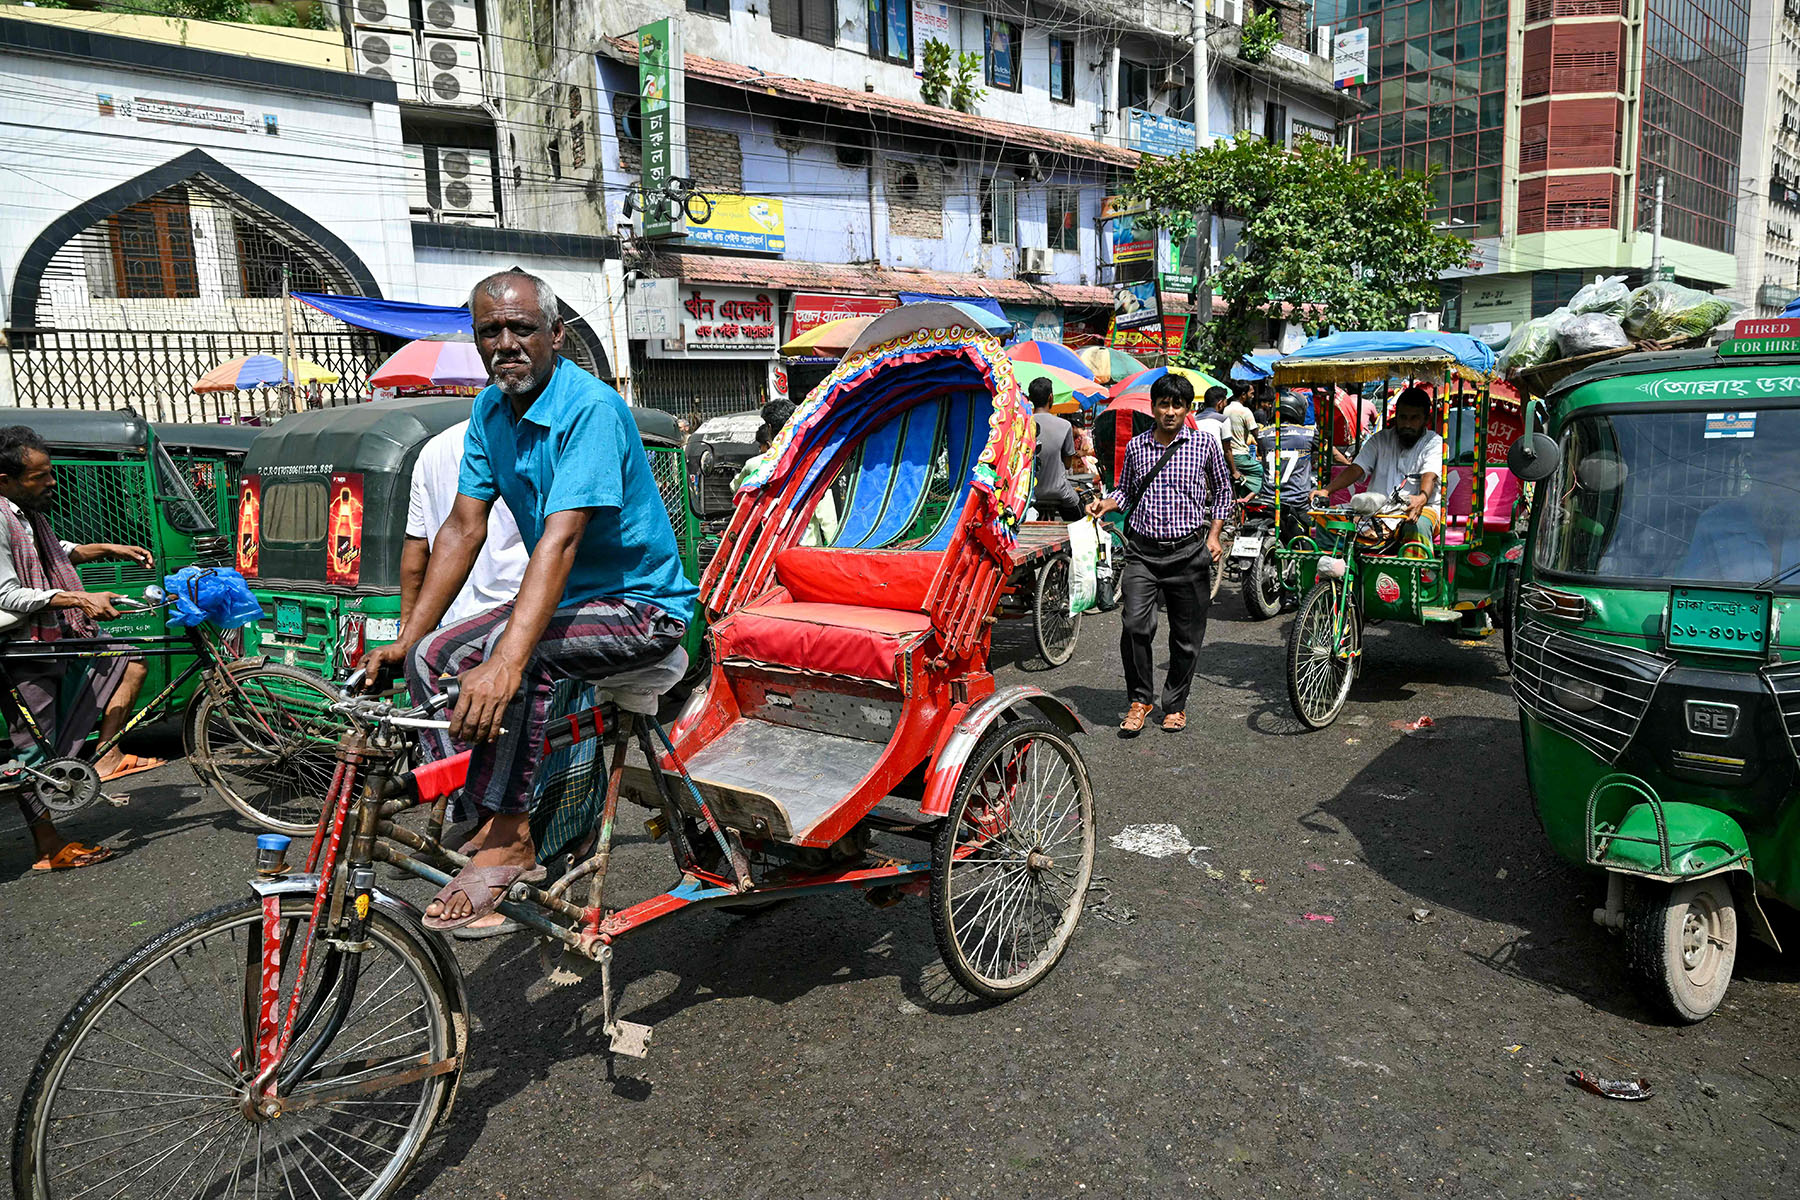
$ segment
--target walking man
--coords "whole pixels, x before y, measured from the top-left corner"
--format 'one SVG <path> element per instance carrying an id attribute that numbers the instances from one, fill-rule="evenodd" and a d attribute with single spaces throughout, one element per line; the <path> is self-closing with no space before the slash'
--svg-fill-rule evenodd
<path id="1" fill-rule="evenodd" d="M 1240 387 L 1224 410 L 1229 426 L 1229 449 L 1234 476 L 1239 482 L 1247 485 L 1249 493 L 1254 495 L 1262 491 L 1263 470 L 1259 457 L 1257 433 L 1259 423 L 1249 404 L 1253 389 L 1247 384 Z"/>
<path id="2" fill-rule="evenodd" d="M 1121 650 L 1130 705 L 1120 727 L 1125 735 L 1139 734 L 1153 709 L 1154 657 L 1158 597 L 1168 610 L 1170 658 L 1161 700 L 1163 730 L 1176 733 L 1186 728 L 1185 708 L 1210 606 L 1212 569 L 1222 558 L 1221 531 L 1234 503 L 1231 475 L 1220 442 L 1186 426 L 1193 404 L 1193 387 L 1184 377 L 1170 375 L 1156 381 L 1151 392 L 1154 427 L 1130 440 L 1117 488 L 1087 509 L 1095 518 L 1119 509 L 1125 513 L 1126 558 L 1122 575 L 1123 611 Z"/>
<path id="3" fill-rule="evenodd" d="M 1032 406 L 1036 439 L 1034 505 L 1041 520 L 1078 521 L 1081 517 L 1081 508 L 1068 472 L 1079 467 L 1074 430 L 1070 422 L 1052 412 L 1053 389 L 1050 379 L 1040 377 L 1032 380 L 1027 389 Z"/>
<path id="4" fill-rule="evenodd" d="M 599 679 L 659 661 L 680 643 L 697 591 L 683 575 L 676 542 L 632 417 L 619 394 L 558 354 L 565 332 L 552 288 L 537 277 L 513 269 L 485 278 L 471 293 L 470 306 L 478 351 L 494 382 L 475 399 L 454 505 L 437 538 L 417 599 L 395 644 L 372 651 L 363 662 L 373 683 L 385 671 L 404 663 L 412 696 L 420 703 L 438 690 L 440 675 L 458 675 L 461 691 L 450 717 L 450 738 L 474 747 L 461 797 L 475 806 L 481 822 L 470 863 L 431 901 L 424 925 L 439 931 L 458 930 L 490 914 L 514 880 L 541 878 L 528 818 L 537 753 L 554 684 L 563 678 Z M 516 599 L 441 629 L 438 623 L 462 588 L 487 537 L 490 507 L 503 496 L 530 556 Z"/>

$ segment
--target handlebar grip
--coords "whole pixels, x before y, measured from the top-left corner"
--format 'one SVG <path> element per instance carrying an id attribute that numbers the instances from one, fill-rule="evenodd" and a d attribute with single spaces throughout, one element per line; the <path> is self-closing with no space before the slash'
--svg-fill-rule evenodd
<path id="1" fill-rule="evenodd" d="M 460 696 L 460 681 L 454 677 L 446 676 L 440 679 L 443 690 L 427 700 L 423 707 L 425 711 L 434 714 L 454 709 Z"/>

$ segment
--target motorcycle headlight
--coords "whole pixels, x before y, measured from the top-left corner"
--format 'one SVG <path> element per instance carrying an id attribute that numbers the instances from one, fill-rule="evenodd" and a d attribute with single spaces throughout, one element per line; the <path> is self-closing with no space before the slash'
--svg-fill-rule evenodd
<path id="1" fill-rule="evenodd" d="M 1545 678 L 1545 689 L 1553 701 L 1572 712 L 1582 713 L 1590 712 L 1604 703 L 1605 693 L 1599 685 L 1558 672 L 1549 672 Z"/>

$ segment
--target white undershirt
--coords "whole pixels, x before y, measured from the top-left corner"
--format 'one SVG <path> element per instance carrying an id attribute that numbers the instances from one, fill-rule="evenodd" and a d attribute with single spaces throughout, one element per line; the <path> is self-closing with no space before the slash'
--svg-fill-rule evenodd
<path id="1" fill-rule="evenodd" d="M 488 535 L 465 584 L 440 622 L 445 626 L 472 617 L 516 598 L 529 558 L 515 521 L 503 500 L 496 498 L 488 517 Z M 454 505 L 468 422 L 464 421 L 431 438 L 422 449 L 413 469 L 406 532 L 408 537 L 424 538 L 434 549 L 437 536 Z"/>

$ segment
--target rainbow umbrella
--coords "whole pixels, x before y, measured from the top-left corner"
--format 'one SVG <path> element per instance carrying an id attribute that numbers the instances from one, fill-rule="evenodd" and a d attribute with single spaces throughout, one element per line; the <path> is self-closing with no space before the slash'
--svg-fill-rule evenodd
<path id="1" fill-rule="evenodd" d="M 219 392 L 294 384 L 301 386 L 335 383 L 341 379 L 339 375 L 318 364 L 295 357 L 285 369 L 282 360 L 272 355 L 256 354 L 230 360 L 209 370 L 193 385 L 197 393 Z"/>
<path id="2" fill-rule="evenodd" d="M 1076 352 L 1060 343 L 1037 340 L 1027 340 L 1008 347 L 1008 353 L 1017 363 L 1036 363 L 1060 369 L 1090 381 L 1094 379 L 1093 372 Z"/>
<path id="3" fill-rule="evenodd" d="M 1032 381 L 1038 378 L 1049 379 L 1053 390 L 1053 411 L 1071 411 L 1077 407 L 1093 408 L 1106 400 L 1105 388 L 1082 376 L 1057 367 L 1028 361 L 1014 363 L 1014 372 L 1022 389 L 1028 388 Z"/>
<path id="4" fill-rule="evenodd" d="M 1145 364 L 1125 352 L 1102 346 L 1093 346 L 1081 351 L 1079 356 L 1097 382 L 1110 383 L 1122 380 L 1145 369 Z"/>
<path id="5" fill-rule="evenodd" d="M 1209 375 L 1189 368 L 1177 367 L 1159 367 L 1142 370 L 1113 386 L 1110 393 L 1115 398 L 1131 393 L 1147 392 L 1156 381 L 1171 373 L 1187 378 L 1194 387 L 1197 405 L 1209 388 L 1226 386 Z"/>
<path id="6" fill-rule="evenodd" d="M 824 322 L 795 337 L 780 348 L 780 355 L 791 357 L 842 357 L 875 317 L 870 315 L 839 318 Z"/>
<path id="7" fill-rule="evenodd" d="M 430 336 L 410 342 L 384 362 L 370 378 L 370 386 L 384 388 L 429 389 L 486 387 L 490 374 L 482 364 L 471 334 L 451 333 Z"/>

